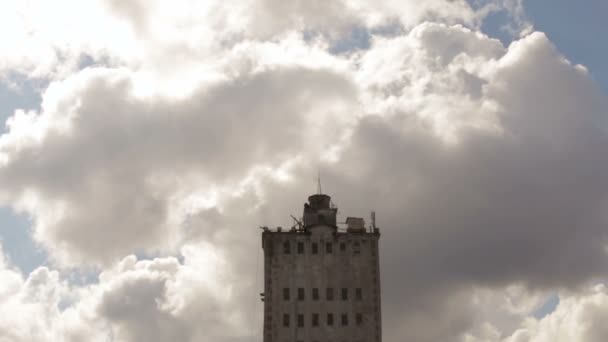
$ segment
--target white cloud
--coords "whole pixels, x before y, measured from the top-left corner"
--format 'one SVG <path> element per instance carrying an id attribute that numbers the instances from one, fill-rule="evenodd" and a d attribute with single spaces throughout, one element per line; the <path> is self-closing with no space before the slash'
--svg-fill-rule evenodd
<path id="1" fill-rule="evenodd" d="M 310 70 L 299 68 L 278 67 L 274 70 L 249 73 L 202 88 L 185 100 L 139 98 L 133 94 L 135 86 L 128 72 L 103 69 L 91 69 L 60 83 L 51 85 L 44 98 L 42 113 L 20 114 L 9 122 L 9 132 L 0 138 L 0 149 L 6 163 L 0 177 L 6 185 L 0 196 L 36 217 L 36 239 L 50 248 L 57 259 L 67 265 L 83 261 L 106 262 L 138 249 L 150 252 L 175 250 L 181 240 L 179 230 L 183 217 L 175 217 L 173 211 L 189 196 L 212 184 L 219 186 L 242 179 L 256 165 L 279 165 L 297 155 L 316 155 L 339 138 L 332 135 L 344 121 L 343 113 L 353 109 L 354 89 L 345 77 L 330 70 Z"/>
<path id="2" fill-rule="evenodd" d="M 608 318 L 608 291 L 605 285 L 598 285 L 591 289 L 579 294 L 565 294 L 560 297 L 560 303 L 555 311 L 540 320 L 530 319 L 510 337 L 504 342 L 546 342 L 550 341 L 559 342 L 574 341 L 597 342 L 604 341 L 608 333 L 605 323 Z"/>
<path id="3" fill-rule="evenodd" d="M 330 41 L 340 40 L 356 26 L 381 31 L 393 26 L 408 30 L 426 20 L 459 23 L 477 28 L 486 15 L 501 8 L 516 14 L 519 8 L 510 1 L 497 1 L 475 10 L 465 0 L 399 1 L 387 0 L 371 2 L 358 0 L 338 1 L 299 1 L 248 0 L 239 2 L 182 0 L 170 2 L 130 0 L 126 1 L 98 0 L 84 2 L 69 0 L 61 0 L 51 3 L 39 0 L 27 1 L 10 0 L 3 2 L 0 17 L 0 49 L 4 52 L 0 58 L 0 74 L 20 73 L 45 79 L 62 78 L 76 70 L 81 63 L 95 63 L 110 66 L 125 66 L 138 70 L 147 70 L 165 78 L 183 77 L 206 70 L 203 64 L 219 62 L 233 46 L 244 41 L 274 41 L 292 33 L 313 32 Z"/>
<path id="4" fill-rule="evenodd" d="M 187 1 L 177 3 L 125 1 L 69 2 L 76 14 L 57 25 L 66 14 L 58 3 L 30 8 L 32 15 L 3 14 L 19 39 L 3 41 L 5 51 L 15 51 L 0 59 L 0 70 L 51 79 L 39 111 L 16 111 L 0 139 L 0 202 L 32 216 L 34 237 L 51 254 L 50 268 L 39 268 L 25 278 L 0 258 L 0 341 L 63 340 L 165 341 L 170 340 L 250 341 L 260 327 L 255 271 L 260 269 L 252 255 L 261 254 L 256 226 L 288 223 L 288 214 L 297 214 L 318 170 L 342 212 L 357 215 L 376 208 L 383 234 L 382 251 L 385 339 L 425 341 L 539 341 L 561 331 L 575 341 L 593 341 L 597 333 L 583 326 L 603 316 L 602 310 L 589 310 L 605 290 L 563 297 L 557 311 L 538 322 L 530 317 L 542 296 L 556 288 L 578 289 L 605 272 L 605 234 L 607 195 L 604 179 L 608 165 L 602 156 L 608 145 L 605 117 L 607 102 L 585 70 L 566 61 L 542 32 L 529 34 L 507 47 L 479 32 L 480 19 L 502 7 L 521 17 L 520 1 L 498 1 L 474 10 L 464 1 L 418 1 L 381 2 L 249 1 L 236 3 Z M 370 36 L 369 44 L 335 56 L 328 51 L 352 29 L 363 27 Z M 98 281 L 82 286 L 67 283 L 66 268 L 92 269 L 102 270 Z M 568 306 L 582 308 L 570 327 L 561 328 L 561 312 L 571 312 Z M 77 66 L 82 54 L 103 65 L 82 69 Z M 13 2 L 13 10 L 28 11 L 21 2 Z M 136 253 L 155 257 L 146 261 L 130 255 Z M 15 49 L 21 39 L 28 49 Z"/>
<path id="5" fill-rule="evenodd" d="M 499 125 L 494 115 L 496 111 L 494 100 L 484 95 L 483 91 L 496 67 L 497 60 L 503 56 L 506 51 L 500 42 L 460 26 L 450 27 L 440 24 L 424 23 L 412 30 L 408 35 L 395 38 L 377 38 L 372 49 L 362 57 L 360 73 L 356 75 L 365 91 L 362 95 L 365 99 L 368 110 L 383 116 L 401 112 L 410 113 L 420 118 L 430 125 L 437 134 L 447 140 L 454 139 L 461 129 L 476 128 L 499 130 Z"/>
<path id="6" fill-rule="evenodd" d="M 21 279 L 20 274 L 4 265 L 0 269 L 2 284 L 11 283 L 10 289 L 4 291 L 0 297 L 0 341 L 14 342 L 49 341 L 192 341 L 206 340 L 221 341 L 245 341 L 258 322 L 248 319 L 249 312 L 239 308 L 243 299 L 241 294 L 253 284 L 237 280 L 234 270 L 219 250 L 208 244 L 183 246 L 183 263 L 172 257 L 140 260 L 133 256 L 129 256 L 100 274 L 98 283 L 83 286 L 69 285 L 60 279 L 60 274 L 45 267 L 37 268 L 25 280 Z"/>
<path id="7" fill-rule="evenodd" d="M 482 299 L 478 304 L 476 315 L 479 319 L 476 324 L 476 328 L 472 330 L 464 337 L 463 341 L 472 342 L 563 342 L 570 341 L 593 342 L 604 341 L 608 332 L 604 323 L 608 314 L 608 292 L 604 284 L 599 284 L 595 286 L 577 290 L 577 292 L 563 291 L 559 297 L 559 303 L 555 309 L 547 315 L 540 319 L 533 317 L 532 312 L 539 300 L 524 300 L 527 304 L 521 310 L 511 311 L 510 322 L 501 322 L 500 319 L 496 319 L 497 307 L 503 309 L 502 305 L 506 304 L 505 298 L 514 297 L 501 295 L 498 291 L 485 292 Z M 511 310 L 501 310 L 505 314 Z"/>

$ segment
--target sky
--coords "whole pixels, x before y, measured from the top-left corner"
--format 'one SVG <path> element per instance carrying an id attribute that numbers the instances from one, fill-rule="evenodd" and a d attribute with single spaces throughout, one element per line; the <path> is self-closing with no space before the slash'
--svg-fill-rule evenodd
<path id="1" fill-rule="evenodd" d="M 601 41 L 608 32 L 605 1 L 529 0 L 343 0 L 145 1 L 141 0 L 29 1 L 7 0 L 0 4 L 0 175 L 0 342 L 45 341 L 192 341 L 237 342 L 261 341 L 262 302 L 260 226 L 288 226 L 316 185 L 320 173 L 324 192 L 331 195 L 342 219 L 376 212 L 381 233 L 383 341 L 445 342 L 601 342 L 608 336 L 608 182 L 608 68 L 608 46 Z"/>

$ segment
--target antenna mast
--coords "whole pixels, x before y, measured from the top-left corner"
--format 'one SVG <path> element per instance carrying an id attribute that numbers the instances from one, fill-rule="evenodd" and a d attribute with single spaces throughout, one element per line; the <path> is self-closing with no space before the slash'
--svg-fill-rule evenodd
<path id="1" fill-rule="evenodd" d="M 317 194 L 322 194 L 321 179 L 320 175 L 320 171 L 318 171 L 317 184 Z"/>
<path id="2" fill-rule="evenodd" d="M 376 215 L 375 211 L 371 211 L 371 222 L 370 229 L 372 233 L 375 232 L 376 226 Z"/>

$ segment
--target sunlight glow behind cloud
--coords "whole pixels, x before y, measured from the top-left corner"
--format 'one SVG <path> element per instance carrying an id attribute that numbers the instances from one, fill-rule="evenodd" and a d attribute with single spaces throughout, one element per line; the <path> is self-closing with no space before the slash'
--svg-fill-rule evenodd
<path id="1" fill-rule="evenodd" d="M 606 116 L 608 101 L 584 67 L 569 62 L 543 32 L 534 32 L 519 0 L 470 1 L 303 1 L 251 0 L 235 2 L 209 1 L 64 1 L 9 1 L 0 5 L 0 81 L 9 83 L 12 74 L 45 83 L 40 110 L 15 109 L 0 140 L 0 203 L 32 218 L 32 238 L 49 256 L 46 264 L 24 275 L 0 252 L 0 341 L 198 341 L 231 342 L 259 340 L 259 225 L 289 225 L 289 214 L 297 214 L 318 173 L 344 215 L 377 211 L 383 234 L 382 258 L 385 340 L 488 342 L 602 341 L 607 333 L 600 322 L 608 316 L 605 279 L 608 190 L 604 180 L 608 170 Z M 507 13 L 514 42 L 508 46 L 480 31 L 485 18 L 497 12 Z M 545 298 L 557 292 L 560 304 L 544 317 L 534 317 Z M 69 280 L 76 272 L 94 272 L 98 277 L 81 285 Z"/>

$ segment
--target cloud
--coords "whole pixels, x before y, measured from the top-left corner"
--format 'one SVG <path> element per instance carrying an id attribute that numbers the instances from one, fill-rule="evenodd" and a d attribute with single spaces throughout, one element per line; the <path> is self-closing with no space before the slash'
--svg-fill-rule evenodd
<path id="1" fill-rule="evenodd" d="M 34 237 L 51 254 L 50 264 L 24 277 L 0 259 L 2 309 L 21 312 L 0 321 L 0 337 L 10 341 L 47 340 L 79 341 L 90 326 L 90 340 L 173 340 L 248 341 L 259 334 L 258 283 L 259 225 L 289 225 L 289 214 L 298 214 L 305 196 L 313 190 L 312 180 L 320 169 L 325 188 L 345 215 L 365 215 L 374 208 L 382 231 L 383 310 L 385 339 L 424 341 L 538 341 L 563 331 L 556 327 L 570 307 L 582 307 L 569 331 L 570 340 L 591 341 L 602 332 L 580 327 L 602 317 L 603 286 L 587 292 L 606 272 L 606 211 L 608 190 L 604 183 L 608 162 L 602 157 L 608 145 L 605 115 L 608 103 L 583 66 L 571 65 L 542 33 L 527 34 L 508 46 L 479 32 L 479 19 L 507 3 L 495 2 L 492 8 L 474 9 L 462 1 L 394 2 L 248 2 L 230 5 L 208 2 L 187 12 L 186 7 L 114 1 L 99 3 L 98 20 L 111 18 L 117 42 L 103 40 L 75 49 L 103 63 L 82 69 L 67 62 L 49 61 L 53 81 L 44 92 L 40 111 L 15 111 L 0 142 L 0 202 L 32 216 Z M 370 45 L 333 55 L 331 46 L 353 28 L 365 28 Z M 556 311 L 539 321 L 532 316 L 545 297 L 555 291 L 566 293 Z M 87 285 L 72 285 L 65 274 L 76 269 L 99 270 L 99 279 Z M 6 68 L 31 73 L 33 62 L 19 70 L 13 63 Z M 27 317 L 48 317 L 28 322 Z"/>
<path id="2" fill-rule="evenodd" d="M 68 0 L 59 0 L 52 4 L 39 0 L 26 3 L 16 0 L 5 1 L 0 19 L 1 49 L 5 52 L 0 59 L 0 75 L 24 74 L 30 77 L 45 79 L 63 79 L 79 69 L 83 65 L 91 64 L 114 67 L 125 66 L 137 70 L 145 69 L 165 77 L 185 77 L 204 68 L 201 64 L 214 63 L 222 60 L 226 52 L 243 41 L 277 41 L 289 33 L 314 34 L 330 45 L 348 37 L 354 26 L 377 32 L 406 31 L 425 21 L 439 21 L 452 24 L 457 23 L 478 27 L 489 14 L 501 10 L 516 14 L 521 9 L 511 0 L 493 1 L 486 5 L 473 7 L 463 0 L 394 1 L 388 0 L 371 2 L 358 0 L 338 1 L 300 1 L 249 0 L 236 2 L 183 0 L 170 3 L 162 1 L 138 1 L 95 0 L 84 4 Z"/>
<path id="3" fill-rule="evenodd" d="M 277 165 L 296 156 L 319 151 L 334 140 L 330 132 L 337 130 L 341 120 L 338 114 L 351 106 L 353 88 L 345 77 L 331 71 L 290 68 L 280 68 L 273 71 L 253 73 L 221 82 L 200 90 L 185 100 L 141 99 L 133 95 L 133 84 L 128 74 L 104 69 L 93 69 L 50 87 L 46 95 L 42 113 L 20 113 L 9 122 L 9 133 L 3 136 L 0 145 L 6 162 L 0 173 L 4 197 L 36 216 L 36 238 L 45 244 L 65 263 L 106 261 L 134 250 L 170 250 L 178 245 L 181 218 L 178 211 L 187 197 L 214 183 L 218 186 L 245 177 L 252 167 L 262 164 Z M 301 128 L 319 125 L 319 129 L 307 130 Z"/>
<path id="4" fill-rule="evenodd" d="M 221 252 L 209 245 L 200 244 L 184 246 L 182 250 L 183 262 L 171 257 L 148 260 L 139 260 L 134 256 L 128 256 L 100 274 L 98 282 L 88 285 L 76 286 L 60 280 L 59 272 L 43 267 L 34 270 L 26 279 L 22 279 L 19 273 L 3 265 L 0 271 L 3 289 L 0 299 L 0 341 L 142 341 L 163 341 L 172 340 L 181 341 L 202 340 L 229 341 L 247 341 L 242 332 L 250 332 L 254 322 L 245 319 L 246 313 L 240 307 L 242 297 L 232 295 L 233 290 L 241 292 L 252 285 L 246 282 L 234 282 L 236 275 L 226 262 Z"/>
<path id="5" fill-rule="evenodd" d="M 178 341 L 211 340 L 237 341 L 242 338 L 241 334 L 254 324 L 245 320 L 247 312 L 240 309 L 239 296 L 231 295 L 234 290 L 242 291 L 251 285 L 247 283 L 238 283 L 230 265 L 224 260 L 225 256 L 210 245 L 185 246 L 182 250 L 184 260 L 182 264 L 175 258 L 158 258 L 148 261 L 139 261 L 133 256 L 125 258 L 115 268 L 100 274 L 100 285 L 96 289 L 99 296 L 95 312 L 110 324 L 115 339 L 121 341 L 161 341 L 174 340 Z"/>
<path id="6" fill-rule="evenodd" d="M 60 296 L 65 290 L 65 285 L 59 278 L 58 271 L 52 271 L 45 267 L 37 268 L 24 280 L 19 271 L 11 267 L 6 261 L 3 253 L 0 254 L 0 292 L 0 341 L 24 341 L 47 340 L 56 340 L 54 331 L 47 329 L 60 323 L 56 320 Z"/>
<path id="7" fill-rule="evenodd" d="M 598 285 L 580 294 L 564 294 L 557 309 L 549 315 L 540 320 L 529 320 L 511 336 L 504 342 L 517 342 L 574 341 L 597 342 L 604 340 L 608 333 L 604 323 L 608 315 L 608 294 L 605 285 Z"/>
<path id="8" fill-rule="evenodd" d="M 605 124 L 606 101 L 583 69 L 569 64 L 543 35 L 537 32 L 512 45 L 504 55 L 474 65 L 475 55 L 462 55 L 426 78 L 415 78 L 422 83 L 382 81 L 388 87 L 374 87 L 377 94 L 386 94 L 381 116 L 364 118 L 353 135 L 352 143 L 343 152 L 337 169 L 328 169 L 329 181 L 338 191 L 334 194 L 344 205 L 361 211 L 373 205 L 386 238 L 383 243 L 384 295 L 392 299 L 385 306 L 389 338 L 409 336 L 416 340 L 443 340 L 434 336 L 438 329 L 419 329 L 429 334 L 423 338 L 415 328 L 420 323 L 404 324 L 429 309 L 428 317 L 441 317 L 446 320 L 462 318 L 463 311 L 449 310 L 454 294 L 476 284 L 495 288 L 521 282 L 531 289 L 574 288 L 600 277 L 606 272 L 606 189 L 602 180 L 608 165 L 600 156 L 608 143 Z M 447 96 L 435 96 L 446 90 L 441 84 L 459 84 L 465 72 L 478 80 L 480 91 L 477 97 L 464 87 L 454 86 Z M 440 55 L 426 63 L 409 64 L 414 71 L 434 66 Z M 442 336 L 454 336 L 465 329 L 466 322 Z M 403 73 L 386 73 L 401 81 Z M 352 196 L 353 188 L 362 196 Z M 394 65 L 388 60 L 381 65 Z"/>

